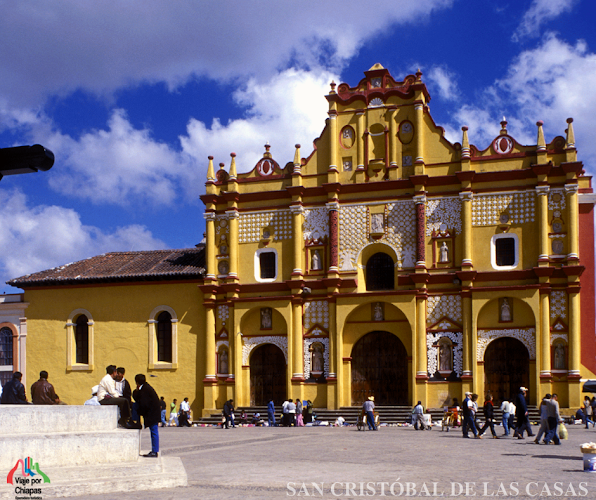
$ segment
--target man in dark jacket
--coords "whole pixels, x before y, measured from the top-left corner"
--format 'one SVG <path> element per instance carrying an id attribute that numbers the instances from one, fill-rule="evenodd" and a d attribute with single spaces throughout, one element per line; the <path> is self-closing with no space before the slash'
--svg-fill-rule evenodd
<path id="1" fill-rule="evenodd" d="M 41 371 L 39 380 L 32 384 L 31 389 L 31 395 L 33 404 L 40 405 L 51 405 L 58 404 L 57 397 L 55 393 L 53 385 L 47 381 L 48 375 L 48 371 Z"/>
<path id="2" fill-rule="evenodd" d="M 529 437 L 535 436 L 533 435 L 529 420 L 526 398 L 527 388 L 521 387 L 515 402 L 516 410 L 516 428 L 513 437 L 517 437 L 519 439 L 524 439 L 523 434 L 524 430 L 526 430 Z"/>
<path id="3" fill-rule="evenodd" d="M 146 378 L 144 374 L 137 374 L 135 377 L 137 388 L 132 395 L 138 405 L 138 414 L 143 417 L 145 428 L 150 428 L 152 449 L 150 453 L 143 455 L 145 457 L 158 457 L 159 449 L 159 423 L 161 419 L 160 402 L 155 390 L 146 382 Z"/>
<path id="4" fill-rule="evenodd" d="M 494 415 L 493 396 L 489 393 L 486 397 L 483 408 L 485 420 L 485 424 L 479 432 L 479 435 L 483 435 L 487 428 L 490 427 L 492 435 L 494 439 L 500 439 L 496 434 L 494 426 Z"/>
<path id="5" fill-rule="evenodd" d="M 28 402 L 26 396 L 24 387 L 21 381 L 22 377 L 22 373 L 17 371 L 18 372 L 14 372 L 13 377 L 10 381 L 5 384 L 3 388 L 1 400 L 1 404 L 27 404 Z"/>

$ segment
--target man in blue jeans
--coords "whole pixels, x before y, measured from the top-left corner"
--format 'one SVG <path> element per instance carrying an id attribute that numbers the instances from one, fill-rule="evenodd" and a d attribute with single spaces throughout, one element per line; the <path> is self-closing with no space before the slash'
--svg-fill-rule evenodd
<path id="1" fill-rule="evenodd" d="M 377 430 L 373 411 L 375 406 L 374 403 L 374 397 L 370 396 L 367 401 L 365 401 L 363 405 L 363 409 L 366 415 L 369 430 Z"/>
<path id="2" fill-rule="evenodd" d="M 548 425 L 549 429 L 544 439 L 544 444 L 550 444 L 550 440 L 554 441 L 555 445 L 560 445 L 561 443 L 557 433 L 557 426 L 562 420 L 559 413 L 559 407 L 558 398 L 557 394 L 553 394 L 550 399 L 547 408 L 547 417 Z"/>
<path id="3" fill-rule="evenodd" d="M 275 411 L 274 403 L 272 399 L 270 399 L 268 405 L 267 409 L 268 417 L 268 423 L 269 427 L 273 427 L 276 426 Z"/>
<path id="4" fill-rule="evenodd" d="M 470 398 L 472 394 L 469 392 L 465 392 L 465 398 L 462 403 L 463 415 L 463 419 L 462 428 L 463 438 L 469 438 L 468 432 L 470 428 L 473 433 L 475 438 L 479 438 L 477 429 L 475 424 L 474 417 L 473 404 L 471 398 Z"/>
<path id="5" fill-rule="evenodd" d="M 144 374 L 137 374 L 135 377 L 137 388 L 132 395 L 138 405 L 138 414 L 143 417 L 145 428 L 150 428 L 152 451 L 142 456 L 146 457 L 157 458 L 159 453 L 159 435 L 158 426 L 161 419 L 160 401 L 154 389 L 146 382 L 146 378 Z"/>

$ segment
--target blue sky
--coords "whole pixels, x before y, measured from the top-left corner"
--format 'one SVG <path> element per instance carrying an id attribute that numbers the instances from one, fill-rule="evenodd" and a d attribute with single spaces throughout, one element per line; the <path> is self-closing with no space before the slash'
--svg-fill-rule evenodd
<path id="1" fill-rule="evenodd" d="M 523 144 L 536 144 L 536 121 L 544 120 L 547 141 L 565 132 L 567 117 L 573 117 L 579 156 L 589 173 L 595 173 L 596 141 L 591 137 L 596 113 L 596 31 L 593 26 L 596 8 L 592 0 L 378 0 L 374 3 L 305 1 L 296 3 L 267 0 L 171 2 L 162 1 L 82 2 L 76 0 L 20 2 L 1 0 L 0 35 L 0 147 L 40 143 L 53 151 L 57 161 L 49 172 L 5 177 L 0 181 L 0 281 L 111 251 L 190 247 L 201 241 L 204 230 L 203 207 L 199 197 L 204 191 L 208 154 L 229 166 L 230 152 L 236 152 L 239 172 L 252 169 L 269 141 L 274 158 L 282 165 L 293 159 L 294 144 L 302 143 L 302 155 L 307 157 L 325 122 L 330 80 L 355 85 L 372 65 L 379 62 L 398 80 L 420 68 L 431 96 L 431 114 L 453 142 L 460 141 L 461 125 L 468 125 L 471 142 L 483 150 L 498 132 L 502 115 L 507 117 L 509 133 Z M 6 286 L 3 290 L 10 294 L 19 290 Z"/>

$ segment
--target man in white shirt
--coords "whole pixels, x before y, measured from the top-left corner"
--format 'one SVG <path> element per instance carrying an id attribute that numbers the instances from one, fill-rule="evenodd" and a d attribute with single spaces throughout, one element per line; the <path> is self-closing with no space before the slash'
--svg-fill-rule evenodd
<path id="1" fill-rule="evenodd" d="M 508 424 L 511 411 L 511 403 L 506 399 L 505 398 L 501 405 L 502 417 L 502 423 L 505 437 L 509 435 L 509 426 Z"/>
<path id="2" fill-rule="evenodd" d="M 140 428 L 139 426 L 128 422 L 131 416 L 130 407 L 128 400 L 120 396 L 116 389 L 115 382 L 118 376 L 117 374 L 115 365 L 109 365 L 106 369 L 107 374 L 100 381 L 97 395 L 100 405 L 118 405 L 120 412 L 120 418 L 118 422 L 120 426 L 131 429 Z"/>
<path id="3" fill-rule="evenodd" d="M 180 427 L 186 426 L 191 428 L 192 424 L 189 422 L 190 412 L 190 407 L 187 396 L 180 404 L 179 419 L 179 423 Z"/>

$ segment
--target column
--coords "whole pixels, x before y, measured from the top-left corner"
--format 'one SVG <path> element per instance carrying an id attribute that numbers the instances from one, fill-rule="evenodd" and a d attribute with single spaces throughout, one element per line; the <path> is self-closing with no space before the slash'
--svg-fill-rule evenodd
<path id="1" fill-rule="evenodd" d="M 214 212 L 205 212 L 204 217 L 206 221 L 206 244 L 205 248 L 206 256 L 206 279 L 216 279 L 216 266 L 215 259 L 216 261 L 215 240 L 215 216 Z"/>
<path id="2" fill-rule="evenodd" d="M 462 369 L 463 370 L 462 377 L 472 377 L 472 363 L 475 362 L 475 355 L 474 360 L 471 348 L 471 343 L 473 334 L 472 311 L 472 300 L 471 291 L 462 292 L 463 312 L 462 351 L 463 364 Z"/>
<path id="3" fill-rule="evenodd" d="M 579 260 L 579 251 L 578 226 L 579 222 L 578 213 L 578 184 L 566 184 L 565 187 L 566 198 L 568 209 L 568 251 L 567 260 Z"/>
<path id="4" fill-rule="evenodd" d="M 424 107 L 423 103 L 416 103 L 414 107 L 415 111 L 415 117 L 414 121 L 416 146 L 415 169 L 416 175 L 422 175 L 425 173 L 424 156 L 424 135 L 423 131 L 424 127 Z"/>
<path id="5" fill-rule="evenodd" d="M 27 334 L 27 318 L 22 316 L 19 320 L 18 352 L 18 366 L 17 370 L 23 374 L 21 382 L 26 388 L 28 387 L 27 382 L 26 348 Z M 89 359 L 90 366 L 92 366 L 92 358 Z M 15 360 L 13 360 L 13 366 L 16 366 Z M 91 337 L 89 340 L 91 341 Z"/>
<path id="6" fill-rule="evenodd" d="M 293 344 L 292 355 L 292 361 L 293 367 L 292 380 L 304 380 L 304 367 L 303 358 L 304 354 L 303 343 L 303 318 L 302 299 L 297 297 L 292 299 L 292 340 Z"/>
<path id="7" fill-rule="evenodd" d="M 304 210 L 301 205 L 293 205 L 289 207 L 292 214 L 293 222 L 293 269 L 292 276 L 301 276 L 304 274 L 303 251 L 304 246 L 303 227 L 303 216 Z"/>
<path id="8" fill-rule="evenodd" d="M 416 208 L 416 268 L 426 269 L 425 254 L 425 231 L 426 227 L 425 220 L 425 209 L 426 195 L 417 195 L 413 197 Z"/>
<path id="9" fill-rule="evenodd" d="M 238 279 L 238 224 L 239 214 L 237 209 L 226 210 L 229 221 L 229 270 L 228 277 L 234 279 Z M 215 243 L 209 246 L 212 247 Z"/>
<path id="10" fill-rule="evenodd" d="M 426 301 L 427 297 L 426 293 L 417 294 L 416 301 L 416 378 L 422 378 L 426 379 L 428 377 L 427 354 L 426 329 Z"/>
<path id="11" fill-rule="evenodd" d="M 464 191 L 459 194 L 462 204 L 462 236 L 463 240 L 462 259 L 461 266 L 470 268 L 473 267 L 472 258 L 472 205 L 473 193 L 470 191 Z"/>
<path id="12" fill-rule="evenodd" d="M 359 111 L 356 113 L 357 117 L 357 170 L 364 170 L 365 143 L 364 138 L 365 128 L 364 111 Z"/>
<path id="13" fill-rule="evenodd" d="M 329 166 L 328 170 L 337 172 L 338 170 L 337 164 L 338 164 L 337 158 L 337 154 L 339 137 L 338 133 L 337 116 L 337 112 L 333 110 L 334 111 L 329 111 L 330 142 L 329 147 Z"/>
<path id="14" fill-rule="evenodd" d="M 539 253 L 538 262 L 541 263 L 547 264 L 549 260 L 549 239 L 548 235 L 549 231 L 548 218 L 548 201 L 549 185 L 536 186 L 536 192 L 538 199 L 539 238 Z"/>
<path id="15" fill-rule="evenodd" d="M 329 313 L 329 350 L 328 354 L 329 358 L 329 375 L 327 379 L 327 403 L 328 409 L 339 409 L 340 405 L 340 396 L 338 392 L 338 388 L 339 384 L 337 382 L 338 375 L 336 371 L 341 355 L 341 349 L 337 339 L 336 316 L 336 302 L 335 297 L 331 297 L 328 301 Z"/>
<path id="16" fill-rule="evenodd" d="M 580 357 L 581 340 L 580 317 L 580 305 L 579 286 L 570 286 L 567 288 L 569 305 L 569 375 L 580 377 L 580 366 L 581 362 Z"/>
<path id="17" fill-rule="evenodd" d="M 549 288 L 540 289 L 540 334 L 541 356 L 541 363 L 540 376 L 550 378 L 551 374 L 550 343 L 550 286 Z"/>
<path id="18" fill-rule="evenodd" d="M 215 360 L 216 353 L 215 348 L 215 304 L 211 301 L 203 304 L 205 308 L 205 377 L 203 380 L 204 398 L 203 409 L 203 416 L 207 416 L 216 408 L 215 397 L 215 387 L 217 384 Z"/>
<path id="19" fill-rule="evenodd" d="M 326 204 L 329 215 L 329 238 L 330 262 L 329 273 L 338 273 L 339 269 L 338 264 L 338 220 L 339 216 L 338 212 L 339 208 L 339 204 L 336 200 Z"/>

